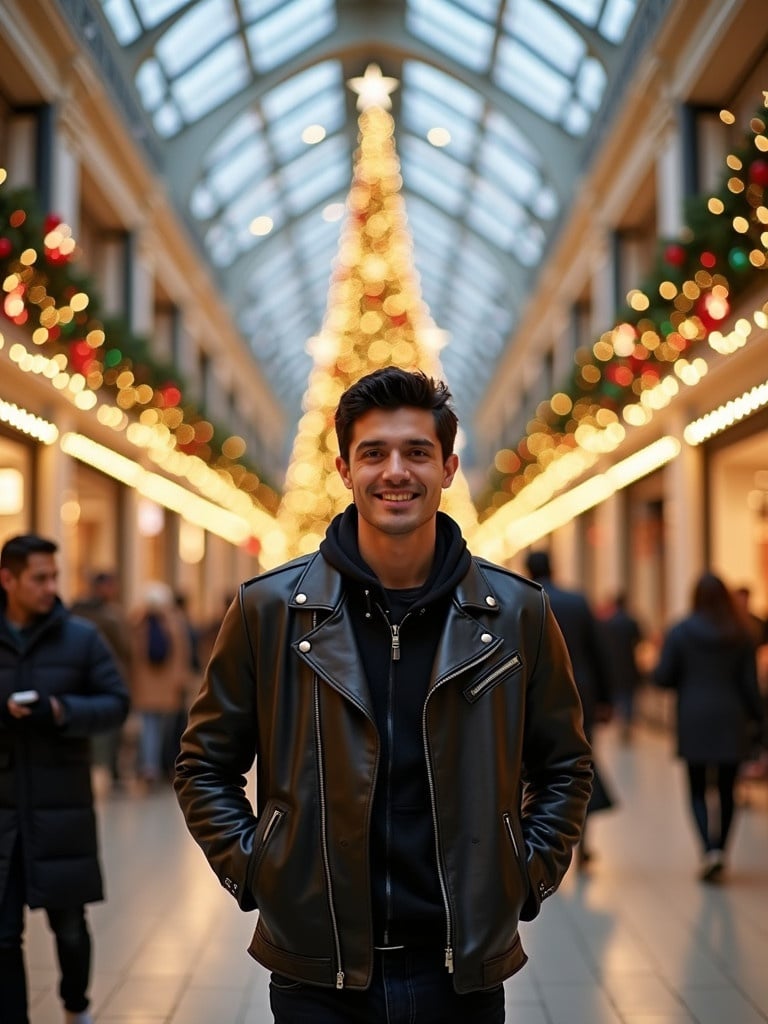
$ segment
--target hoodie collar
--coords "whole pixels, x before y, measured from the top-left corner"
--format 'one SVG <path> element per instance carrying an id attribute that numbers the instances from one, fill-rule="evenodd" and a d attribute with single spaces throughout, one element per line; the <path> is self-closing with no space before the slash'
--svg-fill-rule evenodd
<path id="1" fill-rule="evenodd" d="M 432 567 L 428 578 L 418 592 L 417 602 L 421 605 L 430 603 L 453 591 L 469 569 L 471 558 L 458 525 L 446 514 L 438 512 L 437 521 L 435 554 Z M 320 546 L 320 555 L 343 575 L 348 582 L 379 591 L 383 589 L 379 580 L 360 554 L 358 543 L 358 514 L 355 506 L 351 505 L 332 521 Z"/>

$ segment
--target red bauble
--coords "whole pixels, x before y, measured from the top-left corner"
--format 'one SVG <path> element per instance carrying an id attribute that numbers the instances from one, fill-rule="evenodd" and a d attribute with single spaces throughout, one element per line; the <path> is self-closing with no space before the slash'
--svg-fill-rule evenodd
<path id="1" fill-rule="evenodd" d="M 664 259 L 668 264 L 679 267 L 685 264 L 687 257 L 686 249 L 680 244 L 673 243 L 667 246 L 664 251 Z"/>
<path id="2" fill-rule="evenodd" d="M 8 256 L 12 251 L 12 243 L 8 238 L 4 237 L 0 237 L 0 258 L 4 258 Z"/>
<path id="3" fill-rule="evenodd" d="M 762 188 L 768 187 L 768 160 L 758 158 L 751 163 L 749 167 L 749 179 L 750 183 L 755 184 Z"/>
<path id="4" fill-rule="evenodd" d="M 44 220 L 44 231 L 46 234 L 62 223 L 62 218 L 55 214 L 48 214 Z"/>

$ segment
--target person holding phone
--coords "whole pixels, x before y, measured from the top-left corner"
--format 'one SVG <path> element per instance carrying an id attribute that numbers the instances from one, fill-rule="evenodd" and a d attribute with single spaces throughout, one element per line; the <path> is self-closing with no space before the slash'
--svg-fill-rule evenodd
<path id="1" fill-rule="evenodd" d="M 92 1024 L 88 995 L 92 943 L 85 915 L 85 904 L 103 899 L 90 771 L 90 736 L 117 727 L 127 717 L 129 693 L 109 647 L 93 624 L 69 614 L 57 594 L 56 542 L 36 535 L 19 535 L 7 541 L 0 552 L 0 987 L 3 1024 L 28 1024 L 26 972 L 22 952 L 25 907 L 44 908 L 55 939 L 66 1024 Z"/>

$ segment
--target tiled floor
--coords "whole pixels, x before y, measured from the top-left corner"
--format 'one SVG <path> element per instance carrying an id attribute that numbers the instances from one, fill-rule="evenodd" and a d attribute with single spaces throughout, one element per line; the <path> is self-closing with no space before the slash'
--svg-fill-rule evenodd
<path id="1" fill-rule="evenodd" d="M 530 963 L 506 985 L 508 1024 L 756 1024 L 768 1022 L 768 787 L 754 789 L 738 817 L 727 881 L 720 886 L 705 886 L 696 880 L 697 857 L 685 806 L 682 774 L 667 738 L 651 731 L 639 734 L 630 746 L 620 746 L 611 726 L 598 737 L 597 753 L 621 799 L 618 808 L 592 818 L 591 841 L 598 855 L 585 876 L 570 872 L 559 893 L 547 902 L 539 919 L 522 927 Z M 89 910 L 95 940 L 94 1007 L 97 1024 L 267 1024 L 270 1020 L 265 972 L 244 952 L 255 918 L 239 913 L 230 897 L 220 888 L 185 829 L 173 798 L 168 790 L 145 797 L 112 795 L 100 806 L 108 901 Z M 27 945 L 33 1001 L 32 1024 L 61 1024 L 51 945 L 41 914 L 30 914 Z"/>

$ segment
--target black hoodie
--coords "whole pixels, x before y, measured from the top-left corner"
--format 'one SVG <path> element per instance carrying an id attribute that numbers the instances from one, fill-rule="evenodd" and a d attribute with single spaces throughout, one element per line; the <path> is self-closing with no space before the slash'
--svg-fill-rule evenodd
<path id="1" fill-rule="evenodd" d="M 438 512 L 435 557 L 430 574 L 423 587 L 386 591 L 358 551 L 356 506 L 352 505 L 333 520 L 320 547 L 321 555 L 344 576 L 350 615 L 370 691 L 381 744 L 381 750 L 371 826 L 372 897 L 375 945 L 443 946 L 445 917 L 437 870 L 432 813 L 422 734 L 422 713 L 437 647 L 453 591 L 470 567 L 470 556 L 456 522 Z"/>

